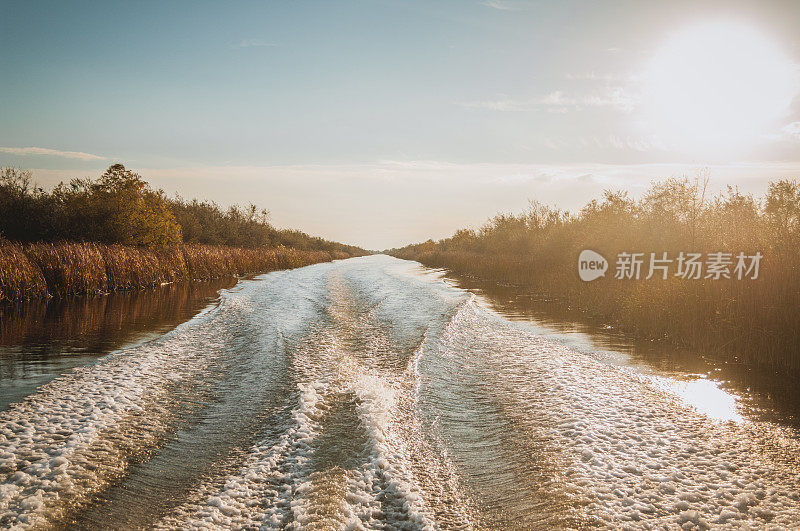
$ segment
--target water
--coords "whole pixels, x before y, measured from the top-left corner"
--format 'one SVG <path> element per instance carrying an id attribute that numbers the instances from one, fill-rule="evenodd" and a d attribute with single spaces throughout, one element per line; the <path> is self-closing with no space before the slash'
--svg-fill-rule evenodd
<path id="1" fill-rule="evenodd" d="M 361 528 L 506 528 L 705 524 L 798 526 L 800 522 L 799 434 L 790 424 L 753 415 L 737 398 L 708 377 L 688 379 L 641 362 L 623 349 L 598 348 L 595 336 L 560 332 L 539 321 L 506 315 L 491 297 L 456 287 L 440 273 L 385 256 L 371 256 L 264 275 L 221 292 L 220 302 L 167 333 L 114 352 L 87 366 L 72 368 L 0 414 L 0 525 L 76 528 Z M 692 397 L 728 397 L 733 403 L 705 410 Z"/>
<path id="2" fill-rule="evenodd" d="M 431 274 L 437 275 L 450 285 L 468 290 L 476 295 L 476 301 L 481 307 L 525 326 L 534 333 L 578 351 L 591 353 L 603 357 L 610 363 L 620 363 L 638 368 L 652 375 L 656 381 L 713 417 L 725 420 L 746 418 L 766 420 L 800 428 L 800 374 L 768 365 L 759 365 L 732 358 L 724 352 L 704 351 L 679 347 L 667 341 L 634 340 L 601 321 L 595 320 L 558 301 L 541 298 L 514 287 L 472 278 L 453 276 L 444 270 L 431 270 Z"/>
<path id="3" fill-rule="evenodd" d="M 172 284 L 149 290 L 116 292 L 109 295 L 35 301 L 13 305 L 0 305 L 0 411 L 31 393 L 40 386 L 75 367 L 85 365 L 114 350 L 160 336 L 178 324 L 190 318 L 216 299 L 219 289 L 233 286 L 235 280 L 224 279 L 210 282 Z"/>

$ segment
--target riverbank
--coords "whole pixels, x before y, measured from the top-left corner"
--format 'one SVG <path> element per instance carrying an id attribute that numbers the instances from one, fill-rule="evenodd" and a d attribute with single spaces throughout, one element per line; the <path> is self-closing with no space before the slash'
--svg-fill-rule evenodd
<path id="1" fill-rule="evenodd" d="M 637 338 L 658 341 L 705 352 L 715 351 L 733 363 L 744 362 L 777 368 L 800 369 L 800 276 L 797 265 L 800 261 L 800 182 L 783 179 L 771 182 L 762 198 L 743 194 L 733 188 L 709 198 L 707 180 L 671 179 L 655 183 L 637 200 L 624 191 L 608 192 L 573 213 L 533 202 L 522 214 L 499 214 L 479 228 L 458 230 L 451 238 L 420 243 L 389 251 L 392 255 L 477 278 L 515 286 L 528 295 L 558 300 Z M 604 257 L 604 270 L 588 283 L 579 276 L 579 256 L 588 249 Z"/>
<path id="2" fill-rule="evenodd" d="M 547 300 L 555 300 L 597 322 L 603 322 L 639 340 L 662 341 L 678 347 L 713 353 L 734 363 L 741 362 L 778 369 L 800 370 L 800 329 L 797 325 L 798 314 L 793 310 L 798 295 L 797 276 L 781 275 L 780 264 L 767 264 L 768 276 L 757 281 L 711 280 L 682 281 L 678 278 L 665 281 L 620 282 L 604 279 L 589 283 L 580 281 L 572 263 L 554 261 L 551 257 L 526 254 L 493 255 L 489 253 L 406 248 L 392 253 L 396 257 L 418 261 L 427 267 L 442 268 L 461 276 L 517 287 L 521 293 Z"/>
<path id="3" fill-rule="evenodd" d="M 75 295 L 105 293 L 121 290 L 145 288 L 172 282 L 192 280 L 206 280 L 292 268 L 349 257 L 347 253 L 339 251 L 302 250 L 280 246 L 268 248 L 242 248 L 212 245 L 188 244 L 152 248 L 121 245 L 109 245 L 91 242 L 65 242 L 21 244 L 0 240 L 0 302 Z"/>

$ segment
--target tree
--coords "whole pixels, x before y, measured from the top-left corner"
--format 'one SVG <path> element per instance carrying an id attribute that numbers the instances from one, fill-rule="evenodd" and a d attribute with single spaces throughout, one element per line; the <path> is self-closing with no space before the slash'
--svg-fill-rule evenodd
<path id="1" fill-rule="evenodd" d="M 62 206 L 67 220 L 68 237 L 75 239 L 96 239 L 109 243 L 120 243 L 130 245 L 158 246 L 178 243 L 182 240 L 181 229 L 161 191 L 154 191 L 139 175 L 128 170 L 121 164 L 114 164 L 96 181 L 85 179 L 73 179 L 68 185 L 60 184 L 52 194 Z"/>
<path id="2" fill-rule="evenodd" d="M 51 238 L 55 236 L 58 224 L 55 219 L 57 214 L 50 196 L 44 190 L 33 183 L 31 172 L 9 167 L 0 169 L 0 236 L 17 241 L 25 241 Z"/>

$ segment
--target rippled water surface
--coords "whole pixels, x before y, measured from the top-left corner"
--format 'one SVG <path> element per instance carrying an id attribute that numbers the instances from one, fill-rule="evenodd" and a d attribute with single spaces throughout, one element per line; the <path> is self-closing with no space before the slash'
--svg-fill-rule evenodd
<path id="1" fill-rule="evenodd" d="M 236 283 L 232 278 L 207 282 L 197 282 L 166 285 L 156 289 L 115 292 L 107 295 L 36 301 L 12 305 L 0 305 L 0 411 L 27 395 L 42 385 L 75 367 L 85 365 L 114 350 L 158 337 L 196 314 L 215 300 L 220 289 L 230 287 Z"/>
<path id="2" fill-rule="evenodd" d="M 601 321 L 596 320 L 558 301 L 543 298 L 518 288 L 472 278 L 452 276 L 449 272 L 437 270 L 431 272 L 440 275 L 448 284 L 465 289 L 477 295 L 476 301 L 479 306 L 525 326 L 534 333 L 575 350 L 595 354 L 608 362 L 634 366 L 652 375 L 655 381 L 714 418 L 726 420 L 760 419 L 800 428 L 800 373 L 758 362 L 758 353 L 754 353 L 751 360 L 742 359 L 723 350 L 705 351 L 680 347 L 666 341 L 636 341 Z"/>
<path id="3" fill-rule="evenodd" d="M 222 291 L 219 303 L 165 334 L 114 352 L 87 366 L 71 368 L 0 414 L 0 525 L 73 527 L 244 528 L 515 528 L 740 525 L 800 526 L 800 439 L 791 424 L 756 416 L 710 378 L 685 379 L 656 367 L 644 367 L 629 353 L 560 334 L 501 309 L 489 296 L 456 287 L 439 273 L 387 256 L 371 256 L 264 275 Z"/>

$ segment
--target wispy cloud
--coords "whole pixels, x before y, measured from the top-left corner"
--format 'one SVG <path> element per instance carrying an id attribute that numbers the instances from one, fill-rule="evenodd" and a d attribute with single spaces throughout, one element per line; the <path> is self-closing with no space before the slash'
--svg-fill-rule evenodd
<path id="1" fill-rule="evenodd" d="M 71 151 L 65 151 L 39 147 L 0 147 L 0 152 L 3 152 L 16 155 L 41 155 L 54 156 L 66 158 L 85 160 L 105 160 L 108 158 L 88 153 Z"/>
<path id="2" fill-rule="evenodd" d="M 604 82 L 618 81 L 622 78 L 620 75 L 609 73 L 599 73 L 592 71 L 582 73 L 575 73 L 567 72 L 564 76 L 566 80 L 606 81 Z"/>
<path id="3" fill-rule="evenodd" d="M 543 110 L 556 113 L 562 113 L 596 107 L 606 107 L 630 113 L 635 107 L 638 100 L 635 96 L 622 87 L 610 87 L 599 93 L 584 95 L 568 95 L 562 91 L 558 90 L 539 97 L 523 100 L 513 99 L 501 94 L 495 99 L 463 102 L 456 102 L 461 106 L 467 108 L 482 108 L 499 111 L 536 111 Z"/>
<path id="4" fill-rule="evenodd" d="M 505 11 L 517 11 L 523 8 L 518 2 L 512 2 L 505 0 L 487 0 L 479 3 L 482 5 L 494 9 Z"/>
<path id="5" fill-rule="evenodd" d="M 245 39 L 231 45 L 234 48 L 241 48 L 264 47 L 277 47 L 278 44 L 260 39 Z"/>
<path id="6" fill-rule="evenodd" d="M 611 149 L 644 152 L 665 151 L 669 149 L 658 137 L 621 136 L 612 134 L 604 137 L 593 136 L 589 137 L 585 136 L 565 138 L 547 138 L 543 140 L 544 147 L 554 150 L 569 150 L 577 148 L 588 148 Z"/>
<path id="7" fill-rule="evenodd" d="M 800 141 L 800 122 L 792 122 L 782 128 L 782 131 L 785 135 Z"/>
<path id="8" fill-rule="evenodd" d="M 627 137 L 622 137 L 615 135 L 611 135 L 608 139 L 608 144 L 616 149 L 629 150 L 633 150 L 643 152 L 660 151 L 664 151 L 668 149 L 666 145 L 658 138 L 653 136 L 648 138 L 625 136 Z"/>
<path id="9" fill-rule="evenodd" d="M 466 108 L 481 108 L 499 111 L 529 111 L 536 110 L 535 106 L 532 106 L 530 101 L 514 100 L 503 94 L 498 94 L 496 98 L 491 100 L 479 100 L 460 102 L 456 102 L 457 105 Z"/>

